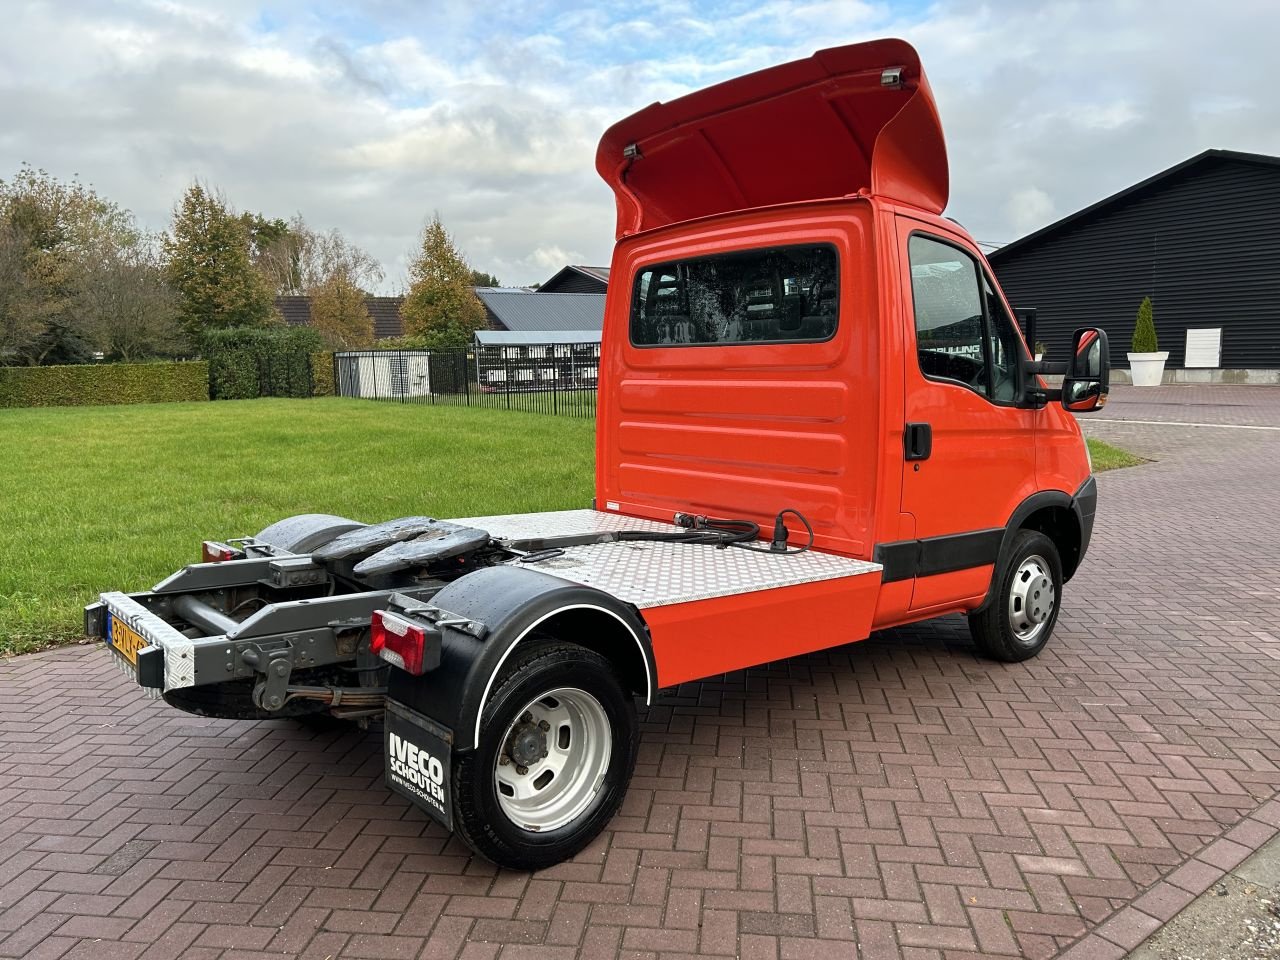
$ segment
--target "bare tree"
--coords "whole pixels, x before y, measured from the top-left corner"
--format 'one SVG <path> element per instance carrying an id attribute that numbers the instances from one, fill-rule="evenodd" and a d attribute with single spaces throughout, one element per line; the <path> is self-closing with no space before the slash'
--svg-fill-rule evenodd
<path id="1" fill-rule="evenodd" d="M 322 285 L 336 277 L 341 277 L 348 284 L 367 291 L 383 279 L 384 272 L 377 260 L 361 248 L 347 240 L 339 230 L 317 231 L 308 226 L 300 215 L 296 215 L 289 221 L 286 231 L 277 238 L 261 245 L 256 256 L 256 263 L 277 295 L 312 295 Z"/>
<path id="2" fill-rule="evenodd" d="M 154 240 L 125 248 L 104 246 L 78 280 L 77 305 L 84 328 L 99 348 L 109 357 L 131 361 L 153 356 L 171 354 L 180 349 L 182 340 L 178 324 L 178 296 L 166 283 L 159 243 Z"/>

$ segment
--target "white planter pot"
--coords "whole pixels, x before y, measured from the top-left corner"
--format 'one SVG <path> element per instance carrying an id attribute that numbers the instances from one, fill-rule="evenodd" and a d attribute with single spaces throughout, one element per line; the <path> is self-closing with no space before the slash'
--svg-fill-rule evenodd
<path id="1" fill-rule="evenodd" d="M 1148 353 L 1127 353 L 1127 357 L 1130 364 L 1131 379 L 1134 386 L 1157 386 L 1161 384 L 1164 368 L 1169 355 L 1168 350 Z"/>

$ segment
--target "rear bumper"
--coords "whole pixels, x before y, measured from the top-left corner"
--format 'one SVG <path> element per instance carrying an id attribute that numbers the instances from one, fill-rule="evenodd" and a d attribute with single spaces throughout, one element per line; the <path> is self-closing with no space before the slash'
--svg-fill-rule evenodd
<path id="1" fill-rule="evenodd" d="M 100 601 L 85 607 L 85 635 L 107 639 L 109 618 L 123 621 L 150 644 L 138 654 L 137 680 L 142 686 L 161 687 L 166 691 L 195 685 L 195 641 L 187 637 L 135 599 L 119 591 L 100 594 Z"/>

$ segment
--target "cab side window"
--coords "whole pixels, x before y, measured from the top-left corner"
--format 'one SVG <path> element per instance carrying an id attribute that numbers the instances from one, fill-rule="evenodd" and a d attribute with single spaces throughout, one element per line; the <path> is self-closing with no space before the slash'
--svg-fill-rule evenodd
<path id="1" fill-rule="evenodd" d="M 989 395 L 983 308 L 976 261 L 959 249 L 924 236 L 915 235 L 910 238 L 909 249 L 918 355 L 921 371 L 927 377 L 958 382 L 984 395 Z"/>
<path id="2" fill-rule="evenodd" d="M 983 278 L 983 293 L 989 325 L 988 348 L 992 378 L 992 399 L 1005 402 L 1014 402 L 1018 397 L 1018 356 L 1022 348 L 1014 323 L 997 292 L 984 273 Z"/>
<path id="3" fill-rule="evenodd" d="M 998 403 L 1010 403 L 1019 399 L 1018 358 L 1021 346 L 1016 328 L 995 288 L 975 258 L 959 248 L 927 236 L 914 235 L 908 240 L 919 367 L 926 377 L 958 383 Z"/>

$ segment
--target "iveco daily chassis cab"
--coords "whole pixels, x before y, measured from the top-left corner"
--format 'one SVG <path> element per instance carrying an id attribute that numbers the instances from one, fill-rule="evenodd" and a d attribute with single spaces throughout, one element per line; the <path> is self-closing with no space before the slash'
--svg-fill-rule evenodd
<path id="1" fill-rule="evenodd" d="M 636 697 L 650 704 L 661 688 L 866 638 L 872 631 L 944 614 L 967 613 L 980 652 L 1010 662 L 1036 655 L 1052 633 L 1063 591 L 1089 544 L 1096 499 L 1088 454 L 1072 413 L 1101 406 L 1109 384 L 1106 338 L 1099 330 L 1078 330 L 1069 362 L 1052 371 L 1034 362 L 985 259 L 962 227 L 942 217 L 949 179 L 940 119 L 914 49 L 892 39 L 829 50 L 642 110 L 605 132 L 596 165 L 616 195 L 618 221 L 600 362 L 595 503 L 588 510 L 447 520 L 416 516 L 369 525 L 326 515 L 293 516 L 248 539 L 205 543 L 205 557 L 142 594 L 107 593 L 86 609 L 86 626 L 137 681 L 179 708 L 208 716 L 272 718 L 316 713 L 383 720 L 387 783 L 497 863 L 533 869 L 568 858 L 598 834 L 619 806 L 637 760 Z M 1062 390 L 1048 390 L 1039 373 L 1063 373 Z"/>

